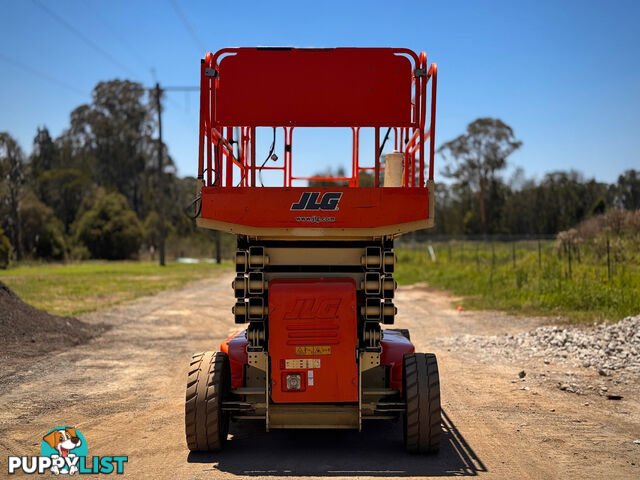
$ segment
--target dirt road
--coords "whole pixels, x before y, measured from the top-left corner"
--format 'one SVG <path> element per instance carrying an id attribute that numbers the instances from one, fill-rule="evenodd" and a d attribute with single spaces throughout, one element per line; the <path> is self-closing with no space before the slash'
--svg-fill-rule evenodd
<path id="1" fill-rule="evenodd" d="M 230 311 L 232 303 L 231 272 L 175 291 L 144 298 L 112 310 L 83 316 L 84 321 L 108 323 L 112 328 L 87 344 L 30 361 L 17 371 L 2 367 L 0 374 L 0 471 L 6 472 L 7 455 L 38 455 L 42 436 L 55 425 L 75 425 L 86 437 L 90 455 L 129 455 L 124 474 L 132 478 L 188 478 L 343 477 L 348 478 L 474 476 L 493 478 L 640 478 L 640 445 L 633 442 L 640 437 L 640 408 L 635 385 L 622 385 L 623 401 L 613 402 L 601 396 L 570 394 L 557 388 L 557 379 L 567 373 L 562 365 L 522 364 L 508 358 L 489 358 L 443 346 L 442 338 L 465 333 L 488 335 L 526 331 L 545 322 L 492 312 L 456 312 L 448 295 L 422 287 L 400 288 L 396 303 L 400 312 L 395 326 L 409 329 L 418 350 L 436 352 L 439 358 L 444 414 L 444 433 L 441 451 L 438 456 L 414 456 L 403 452 L 401 424 L 381 423 L 366 425 L 363 433 L 335 431 L 280 431 L 265 433 L 258 427 L 232 425 L 232 436 L 224 453 L 191 455 L 186 448 L 183 429 L 183 404 L 187 362 L 192 352 L 216 348 L 227 335 L 236 329 Z M 586 378 L 597 374 L 586 371 L 578 373 Z M 524 379 L 517 378 L 523 368 L 528 373 Z"/>

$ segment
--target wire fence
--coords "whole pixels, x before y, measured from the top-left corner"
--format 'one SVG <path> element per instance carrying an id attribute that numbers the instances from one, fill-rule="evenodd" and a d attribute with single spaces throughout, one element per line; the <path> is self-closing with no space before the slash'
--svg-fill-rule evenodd
<path id="1" fill-rule="evenodd" d="M 554 235 L 522 236 L 500 235 L 474 236 L 433 236 L 426 241 L 416 241 L 410 237 L 403 239 L 397 244 L 397 248 L 417 252 L 423 252 L 427 261 L 434 264 L 442 263 L 455 264 L 466 267 L 473 266 L 479 271 L 489 272 L 488 281 L 494 280 L 492 274 L 498 270 L 512 270 L 514 275 L 518 275 L 524 270 L 556 275 L 568 280 L 591 273 L 604 280 L 611 281 L 614 277 L 637 272 L 640 264 L 640 254 L 635 246 L 621 238 L 605 236 L 591 241 L 577 241 Z"/>
<path id="2" fill-rule="evenodd" d="M 396 244 L 398 262 L 394 277 L 401 285 L 421 282 L 451 290 L 464 296 L 468 305 L 484 308 L 491 308 L 549 313 L 591 319 L 617 319 L 640 313 L 640 254 L 637 247 L 637 239 L 603 235 L 588 241 L 562 236 L 510 236 L 498 235 L 477 237 L 430 237 L 419 242 L 409 236 Z"/>

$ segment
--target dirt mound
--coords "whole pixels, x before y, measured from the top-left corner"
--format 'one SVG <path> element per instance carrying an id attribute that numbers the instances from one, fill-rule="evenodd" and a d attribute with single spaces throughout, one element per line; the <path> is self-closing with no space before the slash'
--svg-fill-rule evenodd
<path id="1" fill-rule="evenodd" d="M 67 348 L 84 343 L 106 330 L 106 326 L 101 324 L 95 325 L 84 322 L 72 317 L 60 317 L 35 308 L 25 303 L 9 288 L 4 283 L 0 282 L 0 362 L 11 365 L 15 359 L 41 356 L 53 351 Z"/>

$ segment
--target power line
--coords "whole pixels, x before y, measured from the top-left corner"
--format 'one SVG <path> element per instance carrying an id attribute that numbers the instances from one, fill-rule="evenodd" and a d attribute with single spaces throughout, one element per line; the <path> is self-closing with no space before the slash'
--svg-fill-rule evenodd
<path id="1" fill-rule="evenodd" d="M 0 54 L 0 59 L 7 63 L 28 73 L 32 74 L 40 79 L 44 79 L 56 84 L 60 87 L 68 90 L 83 96 L 87 96 L 87 92 L 84 92 L 60 80 L 55 78 L 48 75 L 42 71 L 37 70 L 29 66 L 8 57 L 1 53 Z"/>
<path id="2" fill-rule="evenodd" d="M 133 71 L 99 46 L 94 42 L 83 34 L 77 29 L 53 11 L 44 5 L 38 0 L 32 0 L 34 4 L 40 8 L 56 21 L 73 33 L 91 47 L 117 66 L 125 71 L 134 77 L 138 75 Z"/>
<path id="3" fill-rule="evenodd" d="M 168 87 L 163 87 L 163 90 L 168 91 L 199 91 L 201 87 L 195 86 L 170 86 Z"/>
<path id="4" fill-rule="evenodd" d="M 113 28 L 104 21 L 104 19 L 99 12 L 91 2 L 84 2 L 85 7 L 88 7 L 93 13 L 95 18 L 113 37 L 117 39 L 138 62 L 143 65 L 147 63 L 147 61 L 135 48 L 118 33 L 116 29 Z M 151 73 L 152 68 L 149 66 L 149 70 Z"/>
<path id="5" fill-rule="evenodd" d="M 0 60 L 17 68 L 22 70 L 27 73 L 31 74 L 41 80 L 46 80 L 59 86 L 60 87 L 82 96 L 87 96 L 88 93 L 66 83 L 41 71 L 35 69 L 29 66 L 0 53 Z M 200 88 L 196 86 L 170 86 L 161 88 L 164 91 L 174 91 L 179 92 L 181 91 L 186 93 L 199 90 Z M 183 106 L 167 95 L 166 100 L 185 113 Z M 147 87 L 144 89 L 153 91 L 154 87 Z"/>
<path id="6" fill-rule="evenodd" d="M 191 34 L 192 38 L 195 42 L 200 54 L 205 51 L 204 44 L 200 39 L 195 31 L 181 10 L 179 6 L 175 0 L 170 0 L 177 14 L 181 20 L 183 24 L 190 34 Z"/>
<path id="7" fill-rule="evenodd" d="M 145 89 L 151 92 L 155 92 L 158 88 L 160 93 L 169 92 L 185 92 L 186 95 L 188 92 L 199 91 L 201 87 L 195 86 L 172 86 L 160 87 L 159 83 L 156 83 L 156 86 L 152 87 L 146 87 Z M 183 107 L 170 97 L 168 96 L 163 97 L 170 103 L 171 103 L 176 107 L 181 110 L 183 110 Z M 184 111 L 182 112 L 186 115 Z"/>
<path id="8" fill-rule="evenodd" d="M 164 98 L 175 107 L 183 114 L 189 118 L 191 118 L 187 115 L 186 110 L 183 105 L 181 105 L 176 101 L 172 99 L 173 98 L 167 96 L 167 97 Z"/>

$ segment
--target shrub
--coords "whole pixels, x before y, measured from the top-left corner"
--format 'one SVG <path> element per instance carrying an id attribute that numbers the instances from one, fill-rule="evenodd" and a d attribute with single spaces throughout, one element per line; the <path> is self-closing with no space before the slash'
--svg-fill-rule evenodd
<path id="1" fill-rule="evenodd" d="M 605 213 L 594 216 L 580 223 L 574 228 L 558 233 L 556 247 L 559 252 L 565 252 L 569 249 L 579 257 L 581 248 L 591 248 L 599 259 L 605 258 L 607 254 L 618 262 L 629 261 L 634 261 L 640 251 L 640 210 L 633 211 L 618 209 L 612 209 Z"/>
<path id="2" fill-rule="evenodd" d="M 91 182 L 88 176 L 83 171 L 74 169 L 54 169 L 43 172 L 38 181 L 39 196 L 45 204 L 52 208 L 57 216 L 64 224 L 66 228 L 73 222 L 76 217 L 78 209 L 81 204 L 83 199 L 89 195 L 92 188 Z"/>
<path id="3" fill-rule="evenodd" d="M 82 244 L 79 244 L 76 240 L 71 246 L 68 251 L 68 259 L 73 262 L 83 261 L 91 258 L 91 254 L 86 246 Z"/>
<path id="4" fill-rule="evenodd" d="M 144 235 L 143 226 L 135 213 L 129 208 L 126 198 L 119 193 L 113 192 L 98 196 L 93 203 L 85 212 L 81 214 L 74 227 L 76 239 L 87 247 L 92 258 L 97 258 L 113 260 L 130 258 L 139 251 Z"/>
<path id="5" fill-rule="evenodd" d="M 60 220 L 55 216 L 53 210 L 31 194 L 26 196 L 20 203 L 20 210 L 22 229 L 22 237 L 25 253 L 37 258 L 60 260 L 64 258 L 66 240 L 64 233 L 64 226 Z"/>

